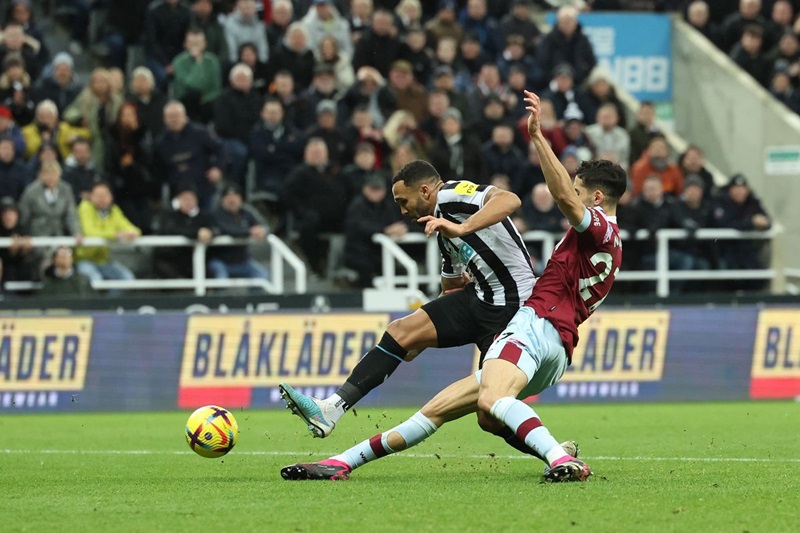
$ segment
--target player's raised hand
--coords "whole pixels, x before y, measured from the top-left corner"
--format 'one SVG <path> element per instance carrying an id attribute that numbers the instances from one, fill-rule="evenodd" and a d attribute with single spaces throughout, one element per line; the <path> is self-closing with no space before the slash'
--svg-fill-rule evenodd
<path id="1" fill-rule="evenodd" d="M 526 104 L 526 109 L 530 112 L 527 123 L 529 135 L 532 137 L 540 131 L 540 115 L 541 111 L 540 102 L 540 98 L 535 93 L 525 90 L 524 92 L 525 96 L 524 100 Z"/>
<path id="2" fill-rule="evenodd" d="M 418 219 L 417 222 L 421 224 L 425 224 L 424 233 L 429 237 L 435 234 L 437 231 L 447 238 L 457 238 L 462 236 L 464 232 L 462 226 L 454 223 L 443 218 L 439 218 L 431 216 L 425 216 Z"/>

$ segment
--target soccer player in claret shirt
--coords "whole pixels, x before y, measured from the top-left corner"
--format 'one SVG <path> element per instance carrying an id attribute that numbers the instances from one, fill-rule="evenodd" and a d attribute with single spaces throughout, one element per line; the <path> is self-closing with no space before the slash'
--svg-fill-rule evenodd
<path id="1" fill-rule="evenodd" d="M 535 280 L 529 254 L 520 235 L 509 217 L 520 205 L 520 199 L 512 193 L 487 185 L 479 185 L 466 181 L 442 181 L 436 169 L 425 161 L 413 161 L 402 168 L 393 179 L 393 196 L 402 213 L 425 225 L 426 234 L 433 237 L 444 220 L 452 230 L 437 236 L 442 258 L 442 295 L 426 304 L 412 314 L 390 323 L 377 346 L 368 351 L 356 365 L 344 384 L 328 399 L 309 398 L 285 383 L 280 385 L 281 393 L 289 408 L 304 420 L 314 435 L 321 438 L 328 436 L 344 413 L 363 397 L 386 380 L 403 361 L 410 361 L 426 348 L 458 346 L 475 343 L 483 355 L 497 334 L 505 327 L 531 293 Z"/>
<path id="2" fill-rule="evenodd" d="M 573 183 L 540 131 L 540 99 L 534 94 L 526 91 L 529 133 L 540 156 L 547 185 L 560 209 L 572 226 L 556 247 L 531 296 L 487 351 L 482 370 L 449 386 L 408 420 L 388 431 L 377 435 L 332 458 L 316 463 L 301 463 L 285 467 L 280 471 L 284 479 L 347 479 L 351 471 L 365 463 L 420 443 L 445 423 L 477 410 L 479 423 L 484 430 L 499 434 L 498 425 L 507 428 L 516 440 L 518 449 L 525 451 L 520 442 L 546 462 L 545 479 L 552 481 L 585 481 L 592 473 L 588 465 L 575 457 L 576 449 L 558 444 L 533 409 L 518 399 L 538 394 L 559 380 L 570 363 L 572 352 L 578 341 L 578 326 L 588 318 L 607 296 L 618 272 L 622 256 L 621 242 L 615 216 L 617 203 L 626 188 L 626 174 L 619 165 L 606 161 L 589 161 L 582 164 Z M 446 237 L 454 228 L 443 221 L 437 229 Z"/>

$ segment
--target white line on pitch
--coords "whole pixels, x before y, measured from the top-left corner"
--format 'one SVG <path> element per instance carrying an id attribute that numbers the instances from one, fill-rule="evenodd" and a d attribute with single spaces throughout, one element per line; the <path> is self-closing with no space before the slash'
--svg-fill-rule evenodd
<path id="1" fill-rule="evenodd" d="M 706 457 L 659 457 L 637 456 L 626 457 L 622 456 L 581 456 L 588 459 L 602 461 L 659 461 L 663 462 L 678 461 L 711 462 L 763 462 L 800 463 L 800 458 L 778 458 Z M 19 449 L 0 449 L 0 454 L 57 455 L 61 454 L 72 455 L 193 455 L 193 451 L 148 450 L 68 450 L 46 449 L 39 450 Z M 461 455 L 400 453 L 391 457 L 406 458 L 451 458 L 484 459 L 488 458 L 518 460 L 518 459 L 531 460 L 531 456 L 521 455 L 501 455 L 479 454 Z M 310 452 L 284 451 L 236 451 L 233 455 L 256 456 L 269 456 L 308 457 Z M 328 457 L 336 454 L 320 452 L 313 455 L 317 457 Z"/>

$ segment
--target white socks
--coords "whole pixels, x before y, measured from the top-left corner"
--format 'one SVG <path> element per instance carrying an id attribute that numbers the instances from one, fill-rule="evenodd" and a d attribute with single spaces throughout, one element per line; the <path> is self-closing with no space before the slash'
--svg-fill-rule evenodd
<path id="1" fill-rule="evenodd" d="M 549 464 L 567 454 L 542 423 L 535 411 L 525 403 L 512 397 L 505 397 L 496 401 L 492 407 L 490 412 L 493 417 L 505 424 L 515 432 L 520 440 L 547 459 Z"/>

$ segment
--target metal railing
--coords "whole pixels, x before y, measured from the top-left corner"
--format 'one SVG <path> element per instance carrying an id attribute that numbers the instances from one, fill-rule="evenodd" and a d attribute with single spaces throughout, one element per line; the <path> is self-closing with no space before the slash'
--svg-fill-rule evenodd
<path id="1" fill-rule="evenodd" d="M 120 242 L 94 237 L 86 237 L 81 240 L 80 246 L 107 246 L 113 249 L 124 249 L 174 247 L 192 247 L 193 278 L 179 279 L 161 279 L 105 280 L 92 282 L 93 288 L 101 290 L 112 289 L 193 289 L 196 296 L 202 296 L 210 288 L 258 287 L 271 294 L 283 294 L 285 290 L 286 278 L 284 266 L 288 265 L 293 272 L 294 292 L 301 294 L 307 291 L 307 269 L 305 263 L 280 239 L 274 235 L 268 235 L 265 242 L 224 236 L 216 237 L 207 245 L 194 240 L 179 236 L 145 236 L 129 242 Z M 206 254 L 209 246 L 235 246 L 238 245 L 261 245 L 270 247 L 271 280 L 242 278 L 224 279 L 206 279 Z M 34 248 L 53 248 L 59 246 L 78 246 L 77 240 L 72 237 L 34 237 L 29 240 Z M 37 286 L 31 282 L 7 282 L 4 287 L 9 291 L 29 290 Z M 9 248 L 14 241 L 10 238 L 0 238 L 0 248 Z"/>
<path id="2" fill-rule="evenodd" d="M 435 238 L 426 238 L 423 234 L 415 233 L 396 239 L 377 233 L 372 239 L 383 246 L 383 274 L 375 285 L 380 288 L 417 287 L 416 282 L 423 284 L 430 295 L 439 293 L 441 256 Z M 621 281 L 656 281 L 656 296 L 668 297 L 670 293 L 670 281 L 687 280 L 773 279 L 777 274 L 774 269 L 726 270 L 669 270 L 669 247 L 671 241 L 684 240 L 691 234 L 685 229 L 663 229 L 656 232 L 656 266 L 654 270 L 621 271 L 616 278 Z M 692 234 L 693 239 L 703 241 L 730 240 L 771 240 L 777 235 L 777 230 L 743 232 L 731 229 L 699 229 Z M 529 244 L 538 242 L 542 244 L 542 261 L 548 261 L 556 244 L 563 235 L 540 231 L 530 231 L 522 234 L 523 240 Z M 417 264 L 401 247 L 405 244 L 417 244 L 427 242 L 426 252 L 425 271 L 420 273 Z M 651 236 L 647 230 L 638 230 L 633 236 L 623 230 L 620 236 L 625 240 L 648 240 Z M 397 275 L 396 262 L 404 267 L 409 275 Z"/>

